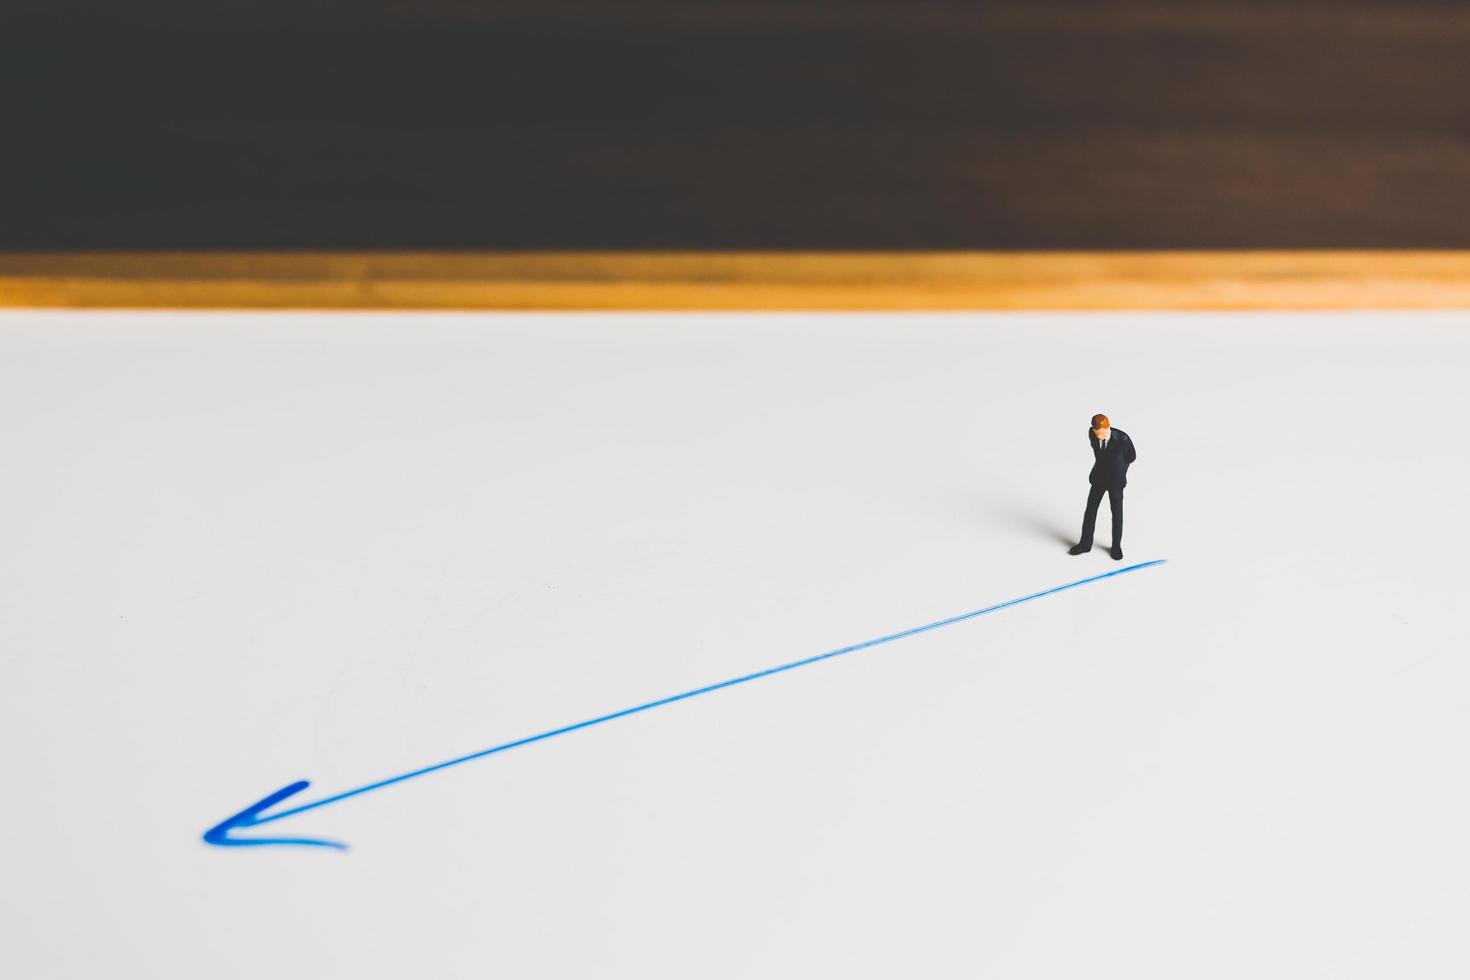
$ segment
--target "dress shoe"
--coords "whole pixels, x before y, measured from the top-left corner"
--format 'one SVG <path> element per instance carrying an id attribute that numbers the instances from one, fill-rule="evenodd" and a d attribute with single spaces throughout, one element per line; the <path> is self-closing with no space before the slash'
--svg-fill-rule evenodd
<path id="1" fill-rule="evenodd" d="M 1091 547 L 1080 543 L 1070 548 L 1068 553 L 1071 555 L 1080 555 L 1090 551 Z"/>
<path id="2" fill-rule="evenodd" d="M 1120 546 L 1115 546 L 1110 549 L 1111 557 L 1115 560 L 1121 560 L 1123 557 L 1123 552 Z"/>

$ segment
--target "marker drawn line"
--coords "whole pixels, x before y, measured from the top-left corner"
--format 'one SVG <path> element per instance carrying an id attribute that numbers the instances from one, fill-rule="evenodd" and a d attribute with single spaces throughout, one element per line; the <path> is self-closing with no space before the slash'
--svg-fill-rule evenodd
<path id="1" fill-rule="evenodd" d="M 268 815 L 260 815 L 269 806 L 306 788 L 310 783 L 301 780 L 270 795 L 206 832 L 204 838 L 208 843 L 223 845 L 264 844 L 306 844 L 341 848 L 346 846 L 336 842 L 310 839 L 254 840 L 228 837 L 230 829 L 264 824 L 307 812 L 412 779 L 488 756 L 720 690 L 969 620 L 1037 599 L 1092 583 L 1165 563 L 1165 558 L 1133 565 L 1085 578 L 976 610 L 708 685 L 518 739 L 394 776 Z"/>

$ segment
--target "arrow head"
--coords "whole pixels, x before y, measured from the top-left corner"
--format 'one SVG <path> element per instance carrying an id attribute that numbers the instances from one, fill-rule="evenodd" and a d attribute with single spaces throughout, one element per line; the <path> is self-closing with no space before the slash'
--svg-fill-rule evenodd
<path id="1" fill-rule="evenodd" d="M 280 814 L 273 816 L 262 816 L 263 812 L 278 803 L 305 790 L 310 785 L 309 781 L 301 780 L 288 785 L 247 807 L 204 832 L 202 838 L 206 844 L 225 847 L 275 845 L 315 846 L 343 850 L 348 847 L 345 843 L 324 839 L 302 838 L 242 838 L 230 836 L 232 831 L 271 821 L 290 814 Z"/>

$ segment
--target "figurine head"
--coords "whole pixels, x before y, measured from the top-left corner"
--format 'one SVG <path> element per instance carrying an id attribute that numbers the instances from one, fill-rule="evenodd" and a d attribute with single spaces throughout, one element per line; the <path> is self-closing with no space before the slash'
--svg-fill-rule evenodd
<path id="1" fill-rule="evenodd" d="M 1110 430 L 1110 423 L 1108 417 L 1101 414 L 1093 415 L 1092 422 L 1093 433 L 1099 441 L 1106 439 Z"/>

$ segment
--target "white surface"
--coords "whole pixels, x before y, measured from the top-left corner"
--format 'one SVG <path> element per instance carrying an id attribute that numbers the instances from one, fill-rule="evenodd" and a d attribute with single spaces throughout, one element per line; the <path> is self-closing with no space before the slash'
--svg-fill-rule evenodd
<path id="1" fill-rule="evenodd" d="M 0 889 L 4 974 L 20 978 L 349 978 L 1454 977 L 1470 973 L 1470 827 L 1466 492 L 1470 484 L 1470 315 L 588 316 L 9 314 L 0 317 L 0 727 L 5 777 Z M 198 840 L 205 828 L 293 779 L 312 779 L 309 798 L 635 703 L 1116 568 L 1103 551 L 1069 558 L 1086 493 L 1088 417 L 1101 410 L 1139 447 L 1127 494 L 1127 559 L 1172 562 L 880 648 L 512 751 L 258 829 L 346 838 L 351 852 L 212 848 Z"/>

